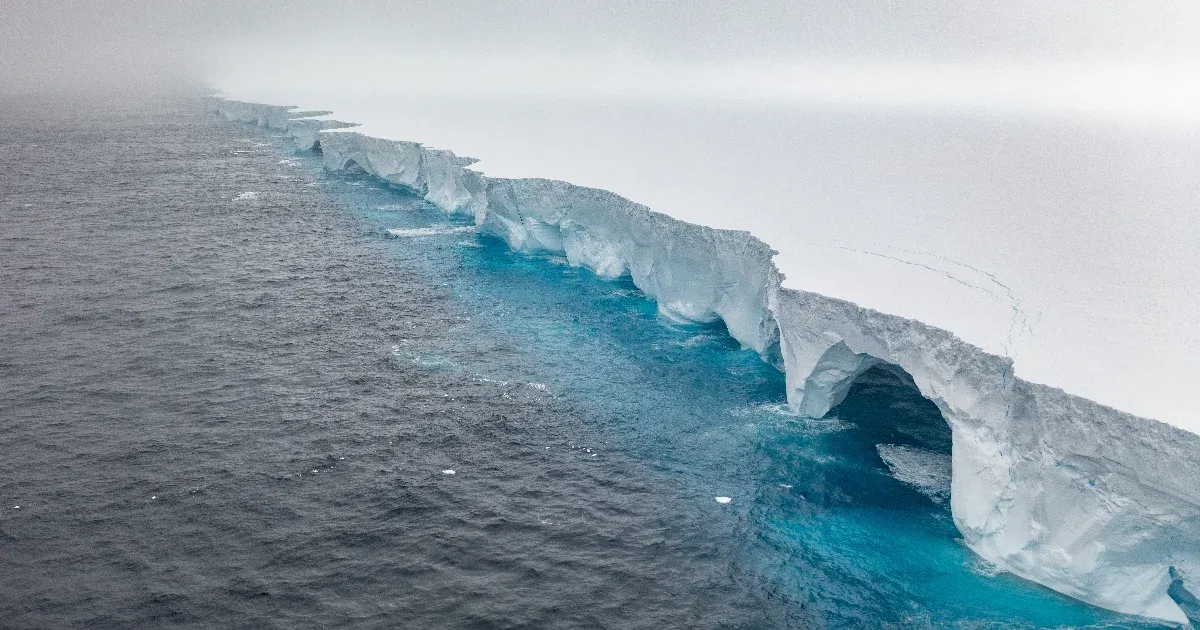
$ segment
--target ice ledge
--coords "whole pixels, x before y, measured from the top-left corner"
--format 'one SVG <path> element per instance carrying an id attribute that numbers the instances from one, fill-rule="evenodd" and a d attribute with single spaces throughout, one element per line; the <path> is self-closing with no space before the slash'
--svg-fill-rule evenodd
<path id="1" fill-rule="evenodd" d="M 1011 360 L 985 352 L 944 330 L 813 293 L 783 288 L 770 247 L 745 232 L 713 229 L 676 220 L 611 193 L 550 180 L 490 178 L 467 168 L 474 160 L 416 144 L 330 130 L 353 126 L 284 107 L 211 99 L 211 108 L 225 117 L 283 131 L 299 150 L 313 148 L 318 139 L 326 169 L 359 168 L 386 182 L 409 189 L 447 212 L 473 216 L 480 230 L 503 239 L 515 250 L 556 252 L 608 279 L 627 274 L 668 316 L 695 321 L 723 320 L 733 338 L 785 369 L 789 404 L 811 416 L 822 416 L 845 397 L 855 377 L 876 364 L 896 371 L 939 407 L 953 433 L 951 507 L 956 524 L 970 549 L 999 567 L 1086 602 L 1125 613 L 1188 623 L 1177 601 L 1183 578 L 1200 570 L 1200 436 L 1165 424 L 1124 413 L 1051 387 L 1029 383 L 1013 376 Z"/>

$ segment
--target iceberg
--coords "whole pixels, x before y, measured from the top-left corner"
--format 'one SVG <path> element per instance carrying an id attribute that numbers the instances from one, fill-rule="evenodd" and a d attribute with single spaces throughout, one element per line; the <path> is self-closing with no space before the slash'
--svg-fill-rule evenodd
<path id="1" fill-rule="evenodd" d="M 707 227 L 663 215 L 612 192 L 548 179 L 491 177 L 471 168 L 475 160 L 413 142 L 389 140 L 346 130 L 351 124 L 317 117 L 323 113 L 212 98 L 209 107 L 226 118 L 284 132 L 299 150 L 320 149 L 324 166 L 331 170 L 361 169 L 387 183 L 413 192 L 447 213 L 472 217 L 479 231 L 502 239 L 517 252 L 553 252 L 605 279 L 628 275 L 666 317 L 695 322 L 723 321 L 732 337 L 786 372 L 788 405 L 810 417 L 822 417 L 843 400 L 859 375 L 876 366 L 896 374 L 937 406 L 952 432 L 949 500 L 953 519 L 967 547 L 997 567 L 1083 601 L 1112 610 L 1186 624 L 1189 619 L 1179 602 L 1193 606 L 1183 576 L 1200 573 L 1200 435 L 1162 422 L 1126 413 L 1050 386 L 1025 381 L 1014 373 L 1014 360 L 970 344 L 948 330 L 811 291 L 785 287 L 771 247 L 748 232 Z"/>

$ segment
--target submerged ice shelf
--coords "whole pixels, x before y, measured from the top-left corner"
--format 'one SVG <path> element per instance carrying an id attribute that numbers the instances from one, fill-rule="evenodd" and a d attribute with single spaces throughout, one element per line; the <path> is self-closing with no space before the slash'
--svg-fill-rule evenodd
<path id="1" fill-rule="evenodd" d="M 1122 612 L 1186 623 L 1187 619 L 1177 600 L 1187 578 L 1200 572 L 1200 435 L 1129 414 L 1014 376 L 1012 359 L 982 350 L 945 330 L 816 293 L 784 287 L 770 247 L 747 232 L 716 229 L 675 220 L 613 193 L 551 180 L 489 177 L 469 168 L 474 160 L 412 142 L 388 140 L 340 129 L 351 126 L 290 108 L 213 99 L 211 108 L 228 118 L 286 132 L 299 150 L 318 149 L 327 169 L 360 169 L 390 184 L 413 191 L 446 212 L 473 217 L 479 231 L 503 239 L 516 251 L 557 253 L 607 279 L 626 275 L 671 318 L 698 322 L 723 321 L 734 338 L 785 370 L 788 402 L 808 416 L 822 417 L 844 398 L 858 375 L 875 366 L 895 372 L 937 405 L 953 432 L 950 501 L 955 523 L 972 550 L 999 567 L 1089 603 Z"/>

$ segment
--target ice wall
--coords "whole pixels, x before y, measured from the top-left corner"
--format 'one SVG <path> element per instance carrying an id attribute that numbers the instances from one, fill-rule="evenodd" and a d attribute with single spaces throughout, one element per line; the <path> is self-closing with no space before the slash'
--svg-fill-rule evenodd
<path id="1" fill-rule="evenodd" d="M 254 104 L 228 100 L 209 99 L 208 102 L 219 108 L 219 114 L 230 120 L 253 124 L 273 130 L 285 132 L 293 142 L 295 148 L 305 150 L 314 148 L 319 131 L 354 127 L 358 125 L 353 123 L 317 118 L 333 113 L 326 111 L 297 111 L 296 107 Z"/>
<path id="2" fill-rule="evenodd" d="M 956 524 L 971 549 L 999 567 L 1078 599 L 1117 611 L 1186 623 L 1186 616 L 1168 592 L 1177 576 L 1200 573 L 1200 436 L 1014 377 L 1010 359 L 985 352 L 944 330 L 814 293 L 783 288 L 769 246 L 745 232 L 713 229 L 672 219 L 610 192 L 550 180 L 490 178 L 467 167 L 475 161 L 415 143 L 379 139 L 352 132 L 322 130 L 349 126 L 288 108 L 213 99 L 211 109 L 229 118 L 286 132 L 299 150 L 310 148 L 318 138 L 327 169 L 359 168 L 389 183 L 415 192 L 446 212 L 472 216 L 482 232 L 502 238 L 516 251 L 553 251 L 607 279 L 627 274 L 667 317 L 700 322 L 723 320 L 733 338 L 785 369 L 789 403 L 809 416 L 821 417 L 843 399 L 857 375 L 877 364 L 897 372 L 940 408 L 953 433 L 951 507 Z"/>

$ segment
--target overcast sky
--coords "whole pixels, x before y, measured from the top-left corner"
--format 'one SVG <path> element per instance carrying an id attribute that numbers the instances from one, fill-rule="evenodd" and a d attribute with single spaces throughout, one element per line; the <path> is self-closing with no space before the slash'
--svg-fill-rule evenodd
<path id="1" fill-rule="evenodd" d="M 8 91 L 37 87 L 170 85 L 183 79 L 204 79 L 228 70 L 235 54 L 281 63 L 294 54 L 331 59 L 368 58 L 382 67 L 386 59 L 435 59 L 450 65 L 487 59 L 499 64 L 536 60 L 551 65 L 584 62 L 611 67 L 657 65 L 674 68 L 706 68 L 715 64 L 822 64 L 830 62 L 896 66 L 957 64 L 1035 66 L 1045 63 L 1194 67 L 1200 62 L 1200 3 L 1193 0 L 1072 0 L 1058 3 L 1041 0 L 854 0 L 786 0 L 688 1 L 606 0 L 599 2 L 479 0 L 385 2 L 117 0 L 5 0 L 0 6 L 0 89 Z"/>

